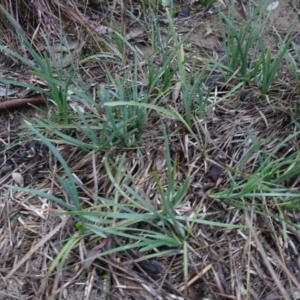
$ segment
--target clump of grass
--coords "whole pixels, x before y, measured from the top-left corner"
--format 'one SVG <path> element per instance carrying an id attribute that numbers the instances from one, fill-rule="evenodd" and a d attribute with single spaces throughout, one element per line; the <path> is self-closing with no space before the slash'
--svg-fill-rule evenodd
<path id="1" fill-rule="evenodd" d="M 69 120 L 69 112 L 67 103 L 68 91 L 70 86 L 72 82 L 72 75 L 67 75 L 66 80 L 63 80 L 63 69 L 60 67 L 57 68 L 56 73 L 52 68 L 48 55 L 45 52 L 43 58 L 37 53 L 32 45 L 16 22 L 6 10 L 0 4 L 0 11 L 4 14 L 11 24 L 15 29 L 17 33 L 22 39 L 25 46 L 27 50 L 33 58 L 34 62 L 31 61 L 22 56 L 3 45 L 0 45 L 0 50 L 7 53 L 11 55 L 20 61 L 25 65 L 29 66 L 32 70 L 33 74 L 41 78 L 46 82 L 49 87 L 49 91 L 43 89 L 33 85 L 21 83 L 17 81 L 12 80 L 8 80 L 1 78 L 1 82 L 8 84 L 12 84 L 16 86 L 22 86 L 41 93 L 45 94 L 46 98 L 53 100 L 57 107 L 60 116 L 65 124 L 68 124 Z M 58 74 L 58 77 L 54 75 L 54 73 Z"/>
<path id="2" fill-rule="evenodd" d="M 271 47 L 264 48 L 262 42 L 260 42 L 261 54 L 261 72 L 257 74 L 256 78 L 255 78 L 257 83 L 260 88 L 262 95 L 266 95 L 268 92 L 272 84 L 277 78 L 277 71 L 278 71 L 283 59 L 284 58 L 291 43 L 291 40 L 285 42 L 284 40 L 278 50 L 277 54 L 272 58 Z"/>
<path id="3" fill-rule="evenodd" d="M 222 28 L 222 34 L 225 53 L 225 66 L 230 73 L 227 75 L 231 76 L 238 71 L 239 74 L 244 82 L 248 82 L 253 76 L 252 71 L 256 72 L 254 66 L 257 65 L 257 51 L 258 49 L 257 44 L 263 31 L 268 19 L 263 17 L 263 9 L 266 7 L 260 2 L 258 6 L 251 12 L 249 20 L 242 22 L 239 28 L 236 27 L 235 18 L 236 12 L 235 1 L 231 1 L 231 6 L 229 18 L 222 12 L 219 13 L 222 21 L 226 26 Z"/>
<path id="4" fill-rule="evenodd" d="M 236 10 L 235 1 L 232 1 L 229 18 L 222 12 L 219 13 L 221 19 L 225 26 L 222 30 L 223 43 L 225 52 L 225 64 L 215 62 L 217 66 L 221 67 L 227 74 L 230 77 L 238 74 L 241 80 L 246 84 L 254 80 L 261 90 L 262 95 L 267 94 L 272 84 L 276 79 L 277 73 L 291 41 L 287 41 L 288 33 L 281 44 L 276 55 L 272 56 L 272 49 L 269 47 L 265 47 L 262 41 L 262 35 L 270 16 L 270 12 L 266 10 L 268 2 L 260 1 L 254 10 L 250 8 L 250 18 L 246 21 L 242 21 L 241 25 L 237 28 L 235 20 Z"/>

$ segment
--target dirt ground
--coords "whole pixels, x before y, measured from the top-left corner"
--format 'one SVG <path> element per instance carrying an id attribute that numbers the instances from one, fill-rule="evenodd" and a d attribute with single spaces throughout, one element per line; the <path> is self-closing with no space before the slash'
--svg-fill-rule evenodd
<path id="1" fill-rule="evenodd" d="M 47 271 L 51 263 L 69 239 L 76 236 L 75 221 L 70 218 L 53 214 L 61 209 L 59 205 L 39 196 L 34 196 L 25 192 L 18 192 L 2 187 L 0 193 L 0 299 L 130 299 L 258 299 L 269 300 L 284 299 L 270 269 L 265 265 L 259 248 L 248 250 L 253 240 L 248 230 L 234 230 L 199 227 L 192 242 L 190 280 L 195 278 L 195 283 L 185 286 L 182 270 L 182 255 L 180 251 L 155 261 L 147 262 L 149 268 L 162 269 L 162 275 L 159 279 L 144 272 L 134 260 L 140 258 L 140 254 L 126 252 L 96 260 L 88 269 L 81 264 L 91 247 L 99 242 L 95 235 L 77 240 L 76 247 L 71 249 L 64 264 L 59 264 L 59 269 L 49 276 Z M 211 159 L 217 148 L 219 152 L 232 152 L 230 166 L 234 168 L 240 165 L 250 132 L 257 140 L 266 140 L 266 150 L 267 154 L 291 133 L 297 131 L 291 120 L 291 107 L 299 102 L 298 95 L 288 96 L 293 87 L 283 73 L 281 80 L 287 94 L 280 87 L 272 92 L 273 97 L 281 101 L 268 103 L 255 95 L 255 87 L 248 86 L 240 89 L 235 96 L 227 99 L 199 120 L 197 131 L 201 139 L 207 143 L 208 155 Z M 33 188 L 62 197 L 67 197 L 57 180 L 56 175 L 63 171 L 44 145 L 35 139 L 24 126 L 26 121 L 33 122 L 38 119 L 48 119 L 47 105 L 39 105 L 40 110 L 24 107 L 0 111 L 0 186 L 7 184 L 17 185 L 21 179 L 25 187 Z M 284 243 L 281 222 L 274 222 L 262 215 L 256 215 L 251 221 L 263 229 L 260 238 L 268 253 L 277 252 L 269 259 L 285 289 L 286 299 L 299 299 L 300 266 L 299 253 L 300 234 L 293 226 L 288 228 L 288 242 Z M 191 191 L 179 208 L 180 213 L 186 215 L 202 206 L 201 214 L 208 219 L 229 224 L 246 223 L 238 209 L 205 197 L 196 187 L 199 182 L 207 184 L 207 192 L 216 192 L 229 185 L 229 179 L 223 174 L 217 185 L 207 176 L 212 160 L 205 160 L 199 150 L 190 145 L 193 166 L 179 168 L 177 178 L 179 183 L 187 174 L 193 174 Z M 184 45 L 186 53 L 198 52 L 199 61 L 208 55 L 221 58 L 224 54 L 217 6 L 207 9 L 202 6 L 189 3 L 176 3 L 177 11 L 187 10 L 191 14 L 185 18 L 177 18 L 174 22 L 179 37 L 190 36 Z M 300 47 L 299 0 L 283 1 L 273 10 L 263 35 L 264 43 L 275 49 L 279 46 L 277 32 L 284 37 L 291 27 L 290 37 L 296 45 Z M 149 197 L 153 205 L 158 202 L 154 189 L 154 179 L 144 170 L 151 169 L 151 163 L 136 157 L 136 150 L 127 151 L 127 168 L 134 179 L 131 186 L 138 192 Z M 92 192 L 92 154 L 64 145 L 61 152 L 72 170 Z M 0 53 L 0 78 L 12 78 L 26 82 L 30 76 L 28 70 L 20 70 L 17 63 Z M 103 153 L 97 153 L 93 159 L 99 171 L 99 195 L 108 195 L 113 187 L 108 187 L 103 164 Z M 175 128 L 171 141 L 175 148 L 182 148 L 182 137 L 187 134 L 180 124 L 173 123 L 169 128 Z M 249 1 L 238 0 L 236 4 L 237 10 L 237 23 L 249 18 Z M 282 147 L 277 155 L 298 151 L 300 138 L 296 137 Z M 145 155 L 148 150 L 155 158 L 160 142 L 150 142 L 141 146 L 140 152 Z M 157 122 L 146 126 L 143 136 L 148 137 L 162 132 Z M 130 41 L 147 56 L 151 51 L 140 42 L 145 32 Z M 91 80 L 97 78 L 95 88 L 105 79 L 104 74 L 99 74 L 96 66 Z M 286 212 L 285 217 L 291 220 L 299 220 L 299 212 Z M 220 87 L 216 86 L 215 99 L 210 97 L 211 104 L 223 95 Z M 112 238 L 105 247 L 119 246 L 121 242 L 116 238 Z M 27 97 L 26 88 L 9 88 Z M 121 148 L 109 154 L 117 159 L 123 152 Z M 87 204 L 90 200 L 88 194 L 82 191 L 81 197 Z M 250 101 L 242 101 L 241 96 L 251 94 Z M 230 1 L 224 1 L 226 5 L 222 9 L 226 15 Z M 139 27 L 135 25 L 127 28 L 127 34 Z M 251 289 L 246 291 L 247 281 L 251 281 Z M 294 179 L 294 187 L 299 187 L 298 179 Z M 162 32 L 168 27 L 161 22 Z M 2 93 L 2 102 L 7 100 Z M 162 20 L 166 17 L 161 11 Z"/>

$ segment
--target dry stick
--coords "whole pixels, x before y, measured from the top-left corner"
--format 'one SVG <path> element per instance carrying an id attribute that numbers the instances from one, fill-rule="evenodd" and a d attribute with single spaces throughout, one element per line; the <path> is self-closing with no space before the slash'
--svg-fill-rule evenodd
<path id="1" fill-rule="evenodd" d="M 185 287 L 185 283 L 179 285 L 179 291 L 183 292 L 185 289 L 185 288 L 190 286 L 201 277 L 205 274 L 212 268 L 212 264 L 209 264 L 198 274 L 188 282 L 186 286 Z"/>
<path id="2" fill-rule="evenodd" d="M 28 105 L 29 104 L 35 105 L 38 104 L 44 104 L 46 103 L 46 99 L 45 98 L 42 94 L 39 94 L 35 96 L 30 98 L 22 98 L 10 100 L 5 101 L 0 103 L 0 111 L 12 109 L 17 108 Z"/>

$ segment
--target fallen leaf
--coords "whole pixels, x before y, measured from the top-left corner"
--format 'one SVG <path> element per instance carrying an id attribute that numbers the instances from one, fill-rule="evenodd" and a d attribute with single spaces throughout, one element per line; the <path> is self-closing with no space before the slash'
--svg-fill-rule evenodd
<path id="1" fill-rule="evenodd" d="M 205 37 L 206 37 L 211 34 L 213 33 L 213 31 L 210 25 L 209 24 L 206 26 L 206 30 Z"/>
<path id="2" fill-rule="evenodd" d="M 216 165 L 212 165 L 207 174 L 207 177 L 211 179 L 215 182 L 217 182 L 217 181 L 221 175 L 223 168 L 219 167 L 221 166 Z"/>
<path id="3" fill-rule="evenodd" d="M 176 83 L 173 89 L 172 94 L 172 101 L 175 102 L 179 96 L 181 89 L 182 85 L 180 81 Z"/>
<path id="4" fill-rule="evenodd" d="M 83 263 L 83 267 L 88 268 L 91 266 L 95 259 L 97 259 L 97 255 L 99 255 L 102 251 L 104 249 L 102 249 L 106 243 L 106 242 L 105 238 L 100 244 L 91 249 L 91 250 L 87 252 L 87 256 L 84 262 Z"/>
<path id="5" fill-rule="evenodd" d="M 143 260 L 136 263 L 140 266 L 140 268 L 144 271 L 152 278 L 156 280 L 157 279 L 159 278 L 164 269 L 160 263 L 156 261 L 153 261 Z"/>
<path id="6" fill-rule="evenodd" d="M 142 36 L 144 34 L 144 30 L 141 28 L 136 28 L 134 29 L 133 29 L 125 35 L 125 39 L 127 40 L 131 40 L 138 37 Z"/>
<path id="7" fill-rule="evenodd" d="M 215 182 L 217 182 L 221 175 L 223 170 L 223 168 L 219 165 L 213 164 L 215 165 L 212 165 L 207 174 L 207 177 L 211 179 Z M 221 158 L 217 160 L 219 161 L 217 162 L 224 163 L 225 161 L 225 159 Z"/>
<path id="8" fill-rule="evenodd" d="M 70 103 L 70 105 L 74 112 L 77 112 L 77 110 L 81 112 L 82 113 L 86 112 L 85 111 L 83 107 L 74 103 Z"/>
<path id="9" fill-rule="evenodd" d="M 12 174 L 12 178 L 13 180 L 18 186 L 23 187 L 24 187 L 24 179 L 21 173 L 15 172 L 13 173 Z"/>
<path id="10" fill-rule="evenodd" d="M 157 153 L 155 161 L 155 166 L 157 171 L 161 171 L 164 167 L 166 162 L 164 150 L 165 150 L 165 147 L 162 145 L 158 147 Z"/>
<path id="11" fill-rule="evenodd" d="M 112 29 L 108 27 L 102 25 L 98 26 L 96 29 L 95 27 L 95 32 L 96 30 L 97 34 L 101 35 L 105 35 L 113 31 L 112 30 Z"/>
<path id="12" fill-rule="evenodd" d="M 279 4 L 279 1 L 275 1 L 273 2 L 269 5 L 268 6 L 266 10 L 269 11 L 271 11 L 277 8 Z"/>
<path id="13" fill-rule="evenodd" d="M 152 278 L 156 280 L 159 279 L 160 275 L 163 273 L 164 269 L 164 268 L 159 262 L 154 260 L 152 261 L 147 260 L 146 257 L 144 260 L 142 255 L 138 255 L 131 250 L 129 248 L 126 252 L 130 258 L 136 260 L 135 263 L 137 265 L 148 275 Z M 137 271 L 140 271 L 138 267 L 133 268 Z"/>

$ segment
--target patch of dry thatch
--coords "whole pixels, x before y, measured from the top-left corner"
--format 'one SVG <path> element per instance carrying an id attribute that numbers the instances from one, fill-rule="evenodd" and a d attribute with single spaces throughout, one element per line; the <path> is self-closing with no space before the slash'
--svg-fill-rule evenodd
<path id="1" fill-rule="evenodd" d="M 107 4 L 105 1 L 93 2 L 88 1 L 46 0 L 33 1 L 27 0 L 8 0 L 10 1 L 1 0 L 0 3 L 14 18 L 16 22 L 23 30 L 27 37 L 33 44 L 37 50 L 44 48 L 45 41 L 41 34 L 42 32 L 45 33 L 50 45 L 52 45 L 61 40 L 62 35 L 69 36 L 74 39 L 80 38 L 83 40 L 91 34 L 97 36 L 105 37 L 105 35 L 101 30 L 101 26 L 103 19 L 111 16 L 107 9 Z M 26 50 L 18 36 L 13 33 L 14 31 L 11 25 L 5 17 L 1 16 L 0 20 L 1 32 L 1 43 L 16 51 L 21 48 L 25 56 Z"/>
<path id="2" fill-rule="evenodd" d="M 209 154 L 223 151 L 230 167 L 239 169 L 249 174 L 256 169 L 255 154 L 242 166 L 241 161 L 248 137 L 247 132 L 251 132 L 258 139 L 266 139 L 264 149 L 268 151 L 273 148 L 272 144 L 282 140 L 293 128 L 289 120 L 289 110 L 284 107 L 270 105 L 258 99 L 252 98 L 251 102 L 244 103 L 236 99 L 229 99 L 216 109 L 214 115 L 196 121 L 202 139 L 206 139 L 206 146 L 203 153 L 199 152 L 180 124 L 171 124 L 171 120 L 165 120 L 170 127 L 177 127 L 177 132 L 170 137 L 173 149 L 186 151 L 181 137 L 186 135 L 189 155 L 189 164 L 178 165 L 176 180 L 179 186 L 188 173 L 192 179 L 192 188 L 178 208 L 177 214 L 190 216 L 201 207 L 199 218 L 229 224 L 244 224 L 256 229 L 218 229 L 205 226 L 195 226 L 189 241 L 189 277 L 186 283 L 182 275 L 182 253 L 178 252 L 162 257 L 160 263 L 164 269 L 161 280 L 157 281 L 136 266 L 136 258 L 124 253 L 115 254 L 95 261 L 88 270 L 80 262 L 86 258 L 87 253 L 95 243 L 93 236 L 81 240 L 68 256 L 67 260 L 53 276 L 46 275 L 49 265 L 74 231 L 74 222 L 70 219 L 53 215 L 60 207 L 50 201 L 24 193 L 12 193 L 7 190 L 1 190 L 1 263 L 0 270 L 5 280 L 0 284 L 4 300 L 7 296 L 12 297 L 41 299 L 57 297 L 77 299 L 179 299 L 204 299 L 243 298 L 248 293 L 249 299 L 278 299 L 278 291 L 291 297 L 298 283 L 298 255 L 297 245 L 300 240 L 298 231 L 288 226 L 288 244 L 283 244 L 283 233 L 280 222 L 263 215 L 258 214 L 249 207 L 245 198 L 245 212 L 212 200 L 208 195 L 213 191 L 219 191 L 228 186 L 227 176 L 222 176 L 216 185 L 205 177 L 215 157 Z M 85 185 L 80 197 L 87 208 L 95 205 L 92 198 L 95 186 L 99 187 L 97 193 L 109 198 L 113 191 L 114 187 L 106 176 L 102 161 L 104 155 L 87 153 L 65 146 L 61 151 L 73 171 Z M 151 171 L 155 166 L 161 142 L 152 140 L 143 144 L 138 151 L 144 155 L 137 156 L 137 150 L 127 150 L 126 173 L 135 179 L 124 178 L 124 184 L 128 184 L 160 211 L 160 202 Z M 62 174 L 59 166 L 50 155 L 44 163 L 44 178 L 38 185 L 40 190 L 68 199 L 68 196 L 56 180 L 55 174 Z M 277 208 L 273 206 L 270 199 L 257 199 L 266 211 L 277 213 Z M 131 241 L 121 240 L 111 237 L 106 243 L 105 247 L 113 247 Z M 107 154 L 117 162 L 124 150 L 120 148 Z M 159 175 L 163 186 L 167 184 L 165 171 L 161 170 Z M 285 218 L 295 221 L 296 214 L 283 211 Z M 158 126 L 152 131 L 154 138 L 162 134 Z M 277 154 L 282 155 L 292 148 L 291 144 Z M 281 124 L 281 130 L 274 128 L 274 122 Z M 239 104 L 239 111 L 235 110 L 232 103 Z M 263 244 L 261 249 L 257 243 L 256 238 Z M 107 297 L 103 296 L 103 291 L 107 291 Z M 10 176 L 3 183 L 9 183 Z"/>
<path id="3" fill-rule="evenodd" d="M 273 90 L 274 99 L 269 102 L 258 97 L 252 88 L 240 91 L 209 110 L 203 119 L 194 118 L 194 130 L 201 141 L 201 149 L 181 124 L 173 120 L 153 118 L 148 120 L 141 135 L 145 142 L 137 149 L 115 148 L 105 155 L 118 162 L 122 154 L 126 152 L 125 172 L 130 176 L 123 177 L 123 184 L 129 185 L 157 209 L 161 210 L 161 203 L 152 171 L 159 166 L 159 152 L 163 144 L 158 138 L 162 136 L 161 120 L 168 129 L 170 147 L 178 164 L 176 176 L 176 186 L 180 186 L 187 175 L 191 177 L 191 189 L 176 211 L 179 215 L 190 216 L 198 211 L 201 219 L 228 224 L 245 224 L 245 229 L 218 228 L 202 225 L 195 225 L 188 242 L 189 277 L 185 279 L 182 272 L 183 258 L 181 250 L 164 256 L 157 262 L 163 269 L 158 279 L 146 272 L 138 263 L 143 259 L 139 253 L 123 252 L 95 260 L 88 268 L 83 263 L 90 249 L 99 243 L 96 236 L 81 237 L 64 262 L 52 276 L 47 273 L 49 266 L 70 237 L 76 232 L 73 219 L 54 214 L 63 210 L 60 206 L 46 199 L 23 192 L 18 193 L 1 188 L 0 209 L 0 299 L 207 299 L 291 299 L 299 290 L 299 249 L 300 236 L 298 230 L 287 224 L 287 230 L 283 229 L 281 221 L 255 211 L 253 207 L 259 206 L 261 211 L 282 215 L 287 220 L 298 223 L 299 217 L 298 211 L 280 211 L 270 198 L 242 199 L 243 207 L 237 207 L 211 199 L 209 195 L 230 187 L 230 179 L 226 172 L 235 169 L 249 176 L 260 166 L 255 152 L 244 161 L 251 138 L 265 141 L 259 150 L 268 153 L 296 129 L 292 122 L 291 106 L 295 104 L 291 88 L 283 84 Z M 83 183 L 80 196 L 85 209 L 94 209 L 93 193 L 110 199 L 115 188 L 108 178 L 103 165 L 103 154 L 89 153 L 64 145 L 60 150 L 73 172 Z M 64 175 L 62 168 L 50 154 L 34 155 L 24 145 L 18 144 L 13 150 L 4 152 L 10 157 L 2 161 L 10 159 L 14 168 L 5 175 L 1 172 L 1 184 L 12 183 L 11 172 L 16 171 L 26 174 L 30 169 L 39 168 L 41 177 L 36 177 L 31 185 L 42 191 L 65 199 L 71 203 L 69 196 L 57 181 L 56 175 Z M 39 25 L 54 38 L 59 32 L 56 1 L 0 1 L 14 16 L 31 39 Z M 79 5 L 71 5 L 62 1 L 61 10 L 67 24 L 76 24 L 74 32 L 81 25 L 90 30 L 94 28 L 92 8 L 84 17 Z M 12 126 L 13 116 L 9 115 L 1 119 L 1 142 L 7 149 L 12 147 L 17 135 L 28 134 L 22 128 Z M 282 157 L 294 152 L 300 147 L 297 137 L 283 145 L 273 158 Z M 0 19 L 7 34 L 3 37 L 8 46 L 15 47 L 17 42 L 9 33 L 9 24 Z M 131 241 L 109 237 L 103 247 L 109 249 Z M 223 173 L 214 180 L 208 175 L 211 167 L 219 162 Z M 216 86 L 216 92 L 211 95 L 208 105 L 214 106 L 223 95 Z M 299 190 L 299 177 L 283 184 L 287 187 Z M 163 188 L 168 185 L 166 170 L 161 168 L 159 175 Z M 21 151 L 25 151 L 26 160 L 19 160 Z M 168 108 L 175 109 L 175 103 L 167 103 Z M 33 112 L 31 118 L 37 117 Z"/>

